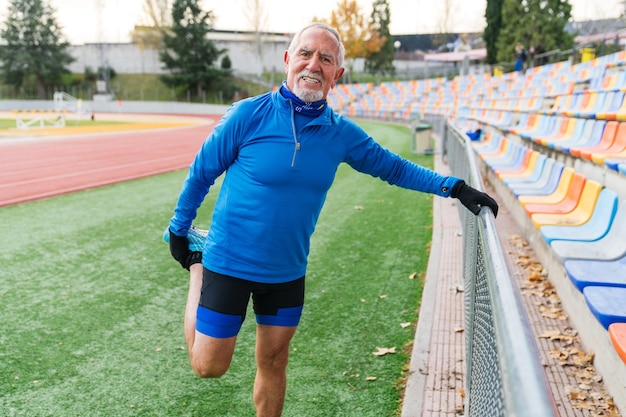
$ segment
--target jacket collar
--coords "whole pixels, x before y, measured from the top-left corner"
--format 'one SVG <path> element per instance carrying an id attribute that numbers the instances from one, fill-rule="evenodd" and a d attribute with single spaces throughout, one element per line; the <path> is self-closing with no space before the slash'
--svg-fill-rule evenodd
<path id="1" fill-rule="evenodd" d="M 292 109 L 291 102 L 280 94 L 278 89 L 271 92 L 272 98 L 272 102 L 279 111 L 287 113 L 292 114 L 294 110 Z M 330 126 L 336 124 L 335 116 L 333 117 L 334 113 L 330 106 L 327 105 L 321 115 L 309 122 L 309 125 L 319 125 Z"/>

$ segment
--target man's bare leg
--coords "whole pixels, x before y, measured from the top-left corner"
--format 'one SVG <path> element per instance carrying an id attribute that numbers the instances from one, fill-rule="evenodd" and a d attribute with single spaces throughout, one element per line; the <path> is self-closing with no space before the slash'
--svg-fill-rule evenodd
<path id="1" fill-rule="evenodd" d="M 201 263 L 197 263 L 190 266 L 190 277 L 189 290 L 185 312 L 184 321 L 184 332 L 192 368 L 197 375 L 203 378 L 213 378 L 222 376 L 229 368 L 235 348 L 236 337 L 224 338 L 216 338 L 205 335 L 196 331 L 196 316 L 202 288 L 203 272 L 203 267 Z"/>
<path id="2" fill-rule="evenodd" d="M 189 289 L 184 318 L 184 333 L 189 352 L 194 344 L 196 327 L 196 315 L 201 293 L 203 274 L 203 267 L 201 263 L 191 264 L 189 268 L 190 276 Z"/>
<path id="3" fill-rule="evenodd" d="M 277 417 L 281 415 L 284 403 L 286 387 L 286 369 L 288 362 L 290 342 L 296 331 L 297 327 L 289 327 L 257 325 L 256 355 L 257 365 L 257 372 L 254 387 L 254 401 L 257 412 L 257 417 Z"/>

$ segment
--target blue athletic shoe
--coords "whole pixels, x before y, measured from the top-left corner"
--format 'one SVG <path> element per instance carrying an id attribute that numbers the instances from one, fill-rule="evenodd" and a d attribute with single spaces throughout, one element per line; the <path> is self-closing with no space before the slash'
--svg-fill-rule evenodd
<path id="1" fill-rule="evenodd" d="M 192 225 L 188 233 L 187 238 L 189 242 L 189 247 L 190 251 L 195 252 L 202 252 L 205 244 L 208 233 L 208 230 L 200 229 Z M 163 237 L 164 241 L 169 244 L 169 227 L 164 230 Z"/>

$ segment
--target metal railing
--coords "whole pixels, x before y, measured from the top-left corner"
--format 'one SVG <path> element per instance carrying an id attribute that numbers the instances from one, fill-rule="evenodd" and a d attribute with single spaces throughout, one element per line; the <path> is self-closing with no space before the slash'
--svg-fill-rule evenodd
<path id="1" fill-rule="evenodd" d="M 466 359 L 466 392 L 465 417 L 503 416 L 539 417 L 558 416 L 558 412 L 541 362 L 539 352 L 518 287 L 508 270 L 497 233 L 493 215 L 488 208 L 483 209 L 478 217 L 473 215 L 467 210 L 461 207 L 460 214 L 464 230 L 464 272 Z M 448 122 L 441 120 L 442 142 L 445 147 L 442 154 L 446 155 L 453 174 L 479 190 L 483 190 L 482 181 L 468 137 Z"/>

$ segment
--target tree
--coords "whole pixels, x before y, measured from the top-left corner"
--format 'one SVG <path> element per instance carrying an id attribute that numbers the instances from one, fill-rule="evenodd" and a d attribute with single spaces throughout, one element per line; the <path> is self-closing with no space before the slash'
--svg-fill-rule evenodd
<path id="1" fill-rule="evenodd" d="M 535 55 L 557 49 L 566 50 L 573 47 L 573 36 L 565 31 L 565 27 L 571 16 L 571 4 L 566 0 L 504 0 L 502 8 L 502 24 L 497 43 L 497 59 L 500 63 L 513 61 L 514 47 L 518 42 L 525 46 L 527 50 L 534 50 Z"/>
<path id="2" fill-rule="evenodd" d="M 131 34 L 131 39 L 141 50 L 148 49 L 160 49 L 162 46 L 163 35 L 168 31 L 171 25 L 171 16 L 169 13 L 169 0 L 144 0 L 143 9 L 144 12 L 143 23 L 135 27 Z"/>
<path id="3" fill-rule="evenodd" d="M 256 57 L 260 62 L 263 62 L 263 41 L 264 43 L 263 34 L 266 30 L 268 17 L 263 0 L 246 0 L 244 11 L 244 14 L 252 30 L 254 39 L 253 40 L 253 46 Z"/>
<path id="4" fill-rule="evenodd" d="M 207 38 L 206 34 L 212 30 L 213 13 L 209 11 L 205 12 L 200 7 L 197 0 L 175 0 L 172 9 L 172 24 L 171 33 L 164 33 L 163 43 L 164 47 L 160 54 L 161 61 L 171 73 L 160 78 L 167 85 L 181 91 L 194 90 L 197 97 L 202 96 L 203 91 L 212 91 L 222 83 L 226 83 L 227 73 L 218 67 L 220 57 L 226 51 L 218 49 L 212 41 Z"/>
<path id="5" fill-rule="evenodd" d="M 5 82 L 17 89 L 23 86 L 26 82 L 33 80 L 36 84 L 39 98 L 46 98 L 46 88 L 60 83 L 63 75 L 70 72 L 66 67 L 75 60 L 68 52 L 69 43 L 64 39 L 61 26 L 57 23 L 54 10 L 48 3 L 41 0 L 11 0 L 8 9 L 7 18 L 0 32 L 0 37 L 4 40 L 4 44 L 0 48 L 0 72 Z"/>
<path id="6" fill-rule="evenodd" d="M 385 40 L 378 33 L 372 22 L 366 21 L 356 1 L 357 0 L 340 0 L 336 9 L 331 12 L 330 20 L 323 19 L 319 20 L 337 29 L 342 39 L 345 49 L 345 57 L 348 64 L 348 70 L 352 69 L 354 59 L 358 57 L 365 57 L 374 52 L 379 51 Z"/>
<path id="7" fill-rule="evenodd" d="M 379 50 L 369 54 L 365 63 L 365 69 L 372 73 L 394 74 L 395 70 L 393 63 L 394 57 L 394 50 L 393 39 L 390 33 L 389 27 L 390 23 L 390 8 L 387 0 L 375 0 L 371 16 L 371 27 L 377 31 L 380 38 L 383 42 Z"/>
<path id="8" fill-rule="evenodd" d="M 497 42 L 502 26 L 502 10 L 503 0 L 487 0 L 487 4 L 485 14 L 486 22 L 486 26 L 483 33 L 483 38 L 485 42 L 487 51 L 487 63 L 494 65 L 497 61 Z"/>
<path id="9" fill-rule="evenodd" d="M 442 8 L 442 13 L 438 22 L 439 29 L 439 33 L 444 35 L 448 34 L 453 33 L 454 21 L 457 16 L 458 18 L 458 6 L 455 0 L 442 0 L 439 4 Z"/>

